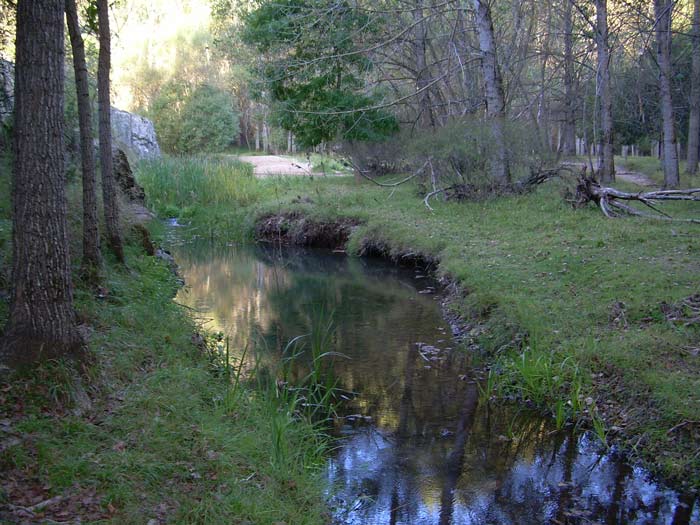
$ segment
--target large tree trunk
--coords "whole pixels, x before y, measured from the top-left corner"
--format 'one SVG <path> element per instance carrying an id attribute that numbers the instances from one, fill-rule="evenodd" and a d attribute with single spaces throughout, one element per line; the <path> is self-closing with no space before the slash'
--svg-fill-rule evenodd
<path id="1" fill-rule="evenodd" d="M 597 88 L 599 100 L 599 109 L 601 132 L 599 140 L 599 168 L 601 181 L 607 183 L 615 180 L 613 140 L 612 98 L 610 80 L 610 54 L 607 15 L 607 0 L 596 0 L 596 42 L 598 63 L 597 64 Z"/>
<path id="2" fill-rule="evenodd" d="M 119 262 L 124 262 L 124 255 L 119 226 L 119 204 L 113 170 L 110 105 L 110 76 L 111 60 L 108 0 L 97 0 L 99 33 L 98 80 L 99 143 L 100 160 L 102 179 L 104 208 L 106 227 L 109 246 Z"/>
<path id="3" fill-rule="evenodd" d="M 690 107 L 688 138 L 687 163 L 687 171 L 689 175 L 695 175 L 698 171 L 698 158 L 700 146 L 700 34 L 700 0 L 694 0 L 693 28 L 692 29 L 692 57 Z"/>
<path id="4" fill-rule="evenodd" d="M 576 118 L 575 85 L 573 46 L 573 12 L 572 3 L 567 0 L 563 4 L 564 11 L 563 15 L 564 29 L 564 79 L 565 89 L 564 116 L 562 146 L 561 150 L 564 155 L 571 156 L 576 155 Z"/>
<path id="5" fill-rule="evenodd" d="M 80 133 L 80 138 L 82 169 L 83 203 L 83 272 L 90 281 L 97 282 L 101 263 L 99 237 L 95 164 L 93 144 L 92 117 L 89 89 L 88 76 L 83 39 L 81 35 L 75 0 L 65 0 L 66 17 L 73 55 L 73 62 L 75 74 Z"/>
<path id="6" fill-rule="evenodd" d="M 475 9 L 482 68 L 484 78 L 487 115 L 491 123 L 495 152 L 491 164 L 491 174 L 495 182 L 502 184 L 510 183 L 510 177 L 505 139 L 505 105 L 502 81 L 496 55 L 494 34 L 490 8 L 486 0 L 473 0 Z"/>
<path id="7" fill-rule="evenodd" d="M 10 315 L 2 343 L 2 359 L 16 363 L 29 363 L 41 358 L 57 357 L 78 351 L 83 344 L 76 327 L 67 233 L 63 131 L 64 63 L 63 0 L 20 0 L 17 5 L 15 100 L 15 160 L 12 198 L 13 208 L 13 258 L 12 279 L 13 287 Z"/>
<path id="8" fill-rule="evenodd" d="M 654 6 L 656 22 L 655 29 L 657 44 L 657 60 L 659 68 L 659 88 L 662 118 L 663 140 L 663 152 L 664 156 L 662 161 L 664 174 L 664 188 L 676 188 L 679 184 L 679 173 L 678 152 L 676 142 L 675 125 L 671 89 L 671 24 L 672 0 L 654 0 Z"/>

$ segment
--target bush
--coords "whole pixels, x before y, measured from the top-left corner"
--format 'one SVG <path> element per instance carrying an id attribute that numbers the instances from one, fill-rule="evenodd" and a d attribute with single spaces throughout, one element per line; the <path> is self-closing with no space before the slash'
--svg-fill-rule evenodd
<path id="1" fill-rule="evenodd" d="M 233 108 L 233 99 L 223 90 L 204 84 L 197 87 L 190 97 L 185 102 L 181 116 L 182 124 L 182 131 L 180 151 L 184 153 L 199 152 L 219 152 L 232 143 L 239 132 L 239 126 L 238 117 Z"/>
<path id="2" fill-rule="evenodd" d="M 441 128 L 416 134 L 406 145 L 407 157 L 413 160 L 412 165 L 421 166 L 429 157 L 439 186 L 458 184 L 474 187 L 489 187 L 492 183 L 489 174 L 491 163 L 496 154 L 494 142 L 489 124 L 480 119 L 466 118 L 460 120 L 456 120 Z M 525 177 L 534 169 L 548 162 L 553 155 L 543 147 L 537 134 L 520 123 L 508 122 L 505 130 L 510 172 L 513 180 Z"/>
<path id="3" fill-rule="evenodd" d="M 163 86 L 148 114 L 153 120 L 164 150 L 172 153 L 187 154 L 201 152 L 219 152 L 231 144 L 239 132 L 239 123 L 233 100 L 227 92 L 208 84 L 201 84 L 189 93 L 186 87 L 175 81 L 170 81 Z"/>

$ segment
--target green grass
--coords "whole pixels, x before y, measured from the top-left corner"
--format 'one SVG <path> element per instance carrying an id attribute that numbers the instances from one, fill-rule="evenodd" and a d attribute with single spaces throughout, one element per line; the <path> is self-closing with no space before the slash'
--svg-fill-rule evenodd
<path id="1" fill-rule="evenodd" d="M 322 473 L 330 441 L 316 424 L 299 416 L 292 402 L 272 388 L 261 389 L 241 376 L 235 362 L 226 364 L 218 352 L 208 351 L 193 343 L 193 334 L 200 330 L 187 311 L 172 301 L 177 286 L 175 277 L 160 260 L 144 255 L 136 243 L 127 245 L 128 268 L 119 266 L 107 254 L 102 284 L 106 297 L 100 300 L 77 280 L 75 295 L 79 321 L 90 328 L 89 360 L 79 366 L 69 361 L 51 361 L 13 376 L 0 386 L 0 418 L 3 422 L 0 461 L 0 522 L 6 518 L 2 504 L 25 506 L 59 495 L 64 498 L 44 516 L 40 512 L 32 518 L 38 522 L 81 518 L 86 523 L 144 524 L 152 519 L 170 523 L 195 523 L 318 524 L 327 522 Z M 248 205 L 255 200 L 250 191 L 260 191 L 248 168 L 237 163 L 209 162 L 202 159 L 184 162 L 173 160 L 152 164 L 154 182 L 170 167 L 179 177 L 179 186 L 165 193 L 167 205 L 179 208 L 222 207 L 235 197 Z M 0 279 L 9 267 L 9 192 L 0 191 Z M 75 268 L 79 257 L 79 205 L 69 219 Z M 0 294 L 0 326 L 7 322 L 7 296 Z M 9 187 L 9 171 L 0 173 L 0 190 Z M 68 192 L 71 203 L 79 199 L 79 188 L 71 187 Z M 207 182 L 192 177 L 194 164 Z M 0 293 L 10 283 L 0 280 Z"/>
<path id="2" fill-rule="evenodd" d="M 636 453 L 650 459 L 666 475 L 699 482 L 700 460 L 696 453 L 697 443 L 691 432 L 666 432 L 679 422 L 700 420 L 700 365 L 696 354 L 700 339 L 698 325 L 687 327 L 665 321 L 660 309 L 661 302 L 673 303 L 700 291 L 700 226 L 687 224 L 635 219 L 608 220 L 594 207 L 574 210 L 562 200 L 558 182 L 545 185 L 532 194 L 466 203 L 433 201 L 434 213 L 426 209 L 414 186 L 405 185 L 391 191 L 368 184 L 357 185 L 351 177 L 310 179 L 289 177 L 256 181 L 261 195 L 256 203 L 243 207 L 239 201 L 218 209 L 218 223 L 235 225 L 233 231 L 220 230 L 221 239 L 252 238 L 253 218 L 269 213 L 300 212 L 311 220 L 326 221 L 348 216 L 363 221 L 349 241 L 348 252 L 357 254 L 366 242 L 383 243 L 392 254 L 417 253 L 439 258 L 439 272 L 456 281 L 467 294 L 452 306 L 467 317 L 482 317 L 485 330 L 476 336 L 489 352 L 494 373 L 500 378 L 499 392 L 536 404 L 560 420 L 583 417 L 602 435 L 603 423 Z M 669 207 L 677 217 L 700 216 L 697 205 L 678 202 Z M 626 323 L 611 320 L 616 303 L 623 303 Z"/>
<path id="3" fill-rule="evenodd" d="M 161 217 L 179 218 L 184 223 L 192 223 L 196 225 L 198 235 L 210 237 L 234 236 L 239 237 L 243 231 L 248 231 L 252 226 L 253 218 L 242 212 L 263 199 L 263 190 L 253 175 L 251 166 L 230 157 L 214 157 L 209 158 L 169 157 L 141 163 L 135 167 L 136 176 L 147 192 L 149 206 Z"/>
<path id="4" fill-rule="evenodd" d="M 631 171 L 635 171 L 643 174 L 650 178 L 657 185 L 662 186 L 664 181 L 663 170 L 659 159 L 652 157 L 633 157 L 629 156 L 626 160 L 621 157 L 615 157 L 616 166 L 621 166 Z M 679 166 L 681 183 L 681 187 L 696 187 L 700 186 L 700 176 L 690 177 L 686 174 L 686 165 L 685 161 L 680 161 Z"/>
<path id="5" fill-rule="evenodd" d="M 46 494 L 79 494 L 89 486 L 101 497 L 101 508 L 110 523 L 143 523 L 164 513 L 169 523 L 323 523 L 324 517 L 320 471 L 328 444 L 315 427 L 292 416 L 292 411 L 272 394 L 246 386 L 234 390 L 230 383 L 211 374 L 207 360 L 190 341 L 196 328 L 186 312 L 171 300 L 175 279 L 163 265 L 130 249 L 128 255 L 130 269 L 108 268 L 108 301 L 99 301 L 82 289 L 78 294 L 79 315 L 95 328 L 90 345 L 96 361 L 84 376 L 76 374 L 68 363 L 49 363 L 26 378 L 13 381 L 4 395 L 12 402 L 33 391 L 21 416 L 2 414 L 15 420 L 14 429 L 22 434 L 22 442 L 0 454 L 4 471 L 41 480 L 51 487 Z M 81 390 L 86 390 L 91 402 L 79 416 L 71 413 Z"/>
<path id="6" fill-rule="evenodd" d="M 350 168 L 335 156 L 326 154 L 317 154 L 315 153 L 310 155 L 311 170 L 315 173 L 342 173 L 348 175 L 352 174 L 352 168 Z M 296 156 L 305 162 L 306 160 L 305 156 L 304 158 Z"/>
<path id="7" fill-rule="evenodd" d="M 150 197 L 149 201 L 155 211 L 162 217 L 188 217 L 196 214 L 200 208 L 215 207 L 235 202 L 245 206 L 258 202 L 260 191 L 254 179 L 251 166 L 233 159 L 224 157 L 195 158 L 189 157 L 166 157 L 166 158 L 147 161 L 141 166 L 139 180 Z"/>

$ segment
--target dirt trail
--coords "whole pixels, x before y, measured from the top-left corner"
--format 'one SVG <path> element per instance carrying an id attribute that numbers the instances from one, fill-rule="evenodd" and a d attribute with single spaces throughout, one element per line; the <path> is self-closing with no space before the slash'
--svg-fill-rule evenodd
<path id="1" fill-rule="evenodd" d="M 619 180 L 632 183 L 642 187 L 651 188 L 657 187 L 658 185 L 646 175 L 639 172 L 628 170 L 623 166 L 619 165 L 616 168 L 615 177 Z M 563 165 L 582 168 L 588 164 L 581 162 L 564 162 Z"/>
<path id="2" fill-rule="evenodd" d="M 291 157 L 274 155 L 263 155 L 261 156 L 239 156 L 238 159 L 243 162 L 249 163 L 253 165 L 255 176 L 261 178 L 278 175 L 308 176 L 317 175 L 321 175 L 312 172 L 312 166 L 308 163 Z"/>
<path id="3" fill-rule="evenodd" d="M 616 171 L 616 177 L 621 180 L 635 184 L 640 186 L 649 188 L 657 186 L 649 177 L 639 172 L 629 171 L 623 167 L 619 167 Z"/>

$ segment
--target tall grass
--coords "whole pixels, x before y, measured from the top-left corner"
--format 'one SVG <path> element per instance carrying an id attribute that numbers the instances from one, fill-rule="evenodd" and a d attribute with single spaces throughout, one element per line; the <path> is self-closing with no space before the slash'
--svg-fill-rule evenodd
<path id="1" fill-rule="evenodd" d="M 533 338 L 518 355 L 508 354 L 499 356 L 496 363 L 497 375 L 492 368 L 481 397 L 488 397 L 496 392 L 506 396 L 512 396 L 540 407 L 550 407 L 558 430 L 571 421 L 578 421 L 583 411 L 583 379 L 577 363 L 570 356 L 562 358 L 555 355 L 553 351 L 541 347 Z"/>
<path id="2" fill-rule="evenodd" d="M 160 216 L 179 217 L 193 216 L 200 208 L 205 208 L 236 205 L 241 206 L 248 206 L 258 201 L 261 196 L 261 189 L 253 174 L 252 167 L 235 159 L 207 157 L 162 157 L 164 158 L 141 162 L 138 166 L 136 175 L 146 192 L 149 206 Z"/>

